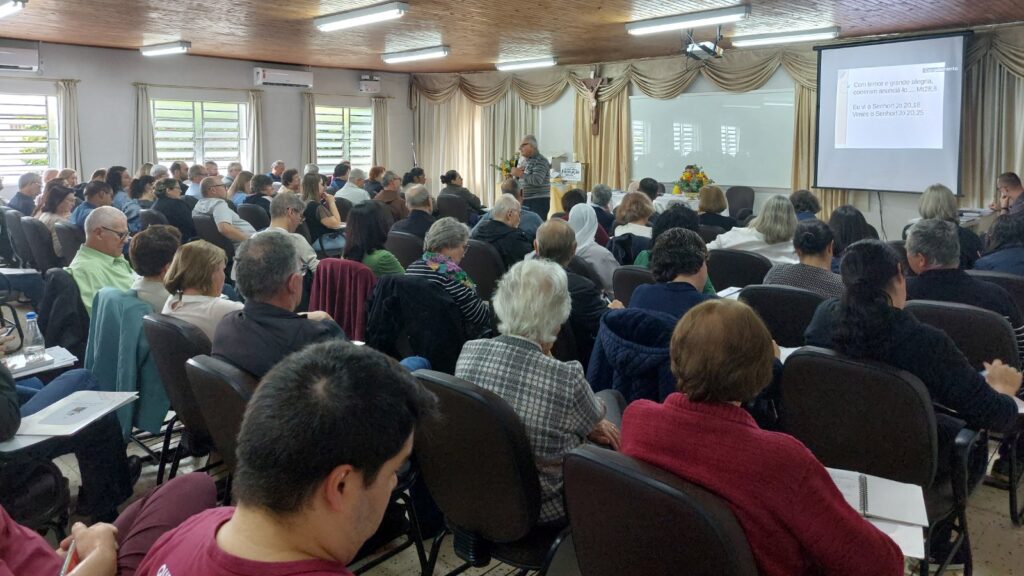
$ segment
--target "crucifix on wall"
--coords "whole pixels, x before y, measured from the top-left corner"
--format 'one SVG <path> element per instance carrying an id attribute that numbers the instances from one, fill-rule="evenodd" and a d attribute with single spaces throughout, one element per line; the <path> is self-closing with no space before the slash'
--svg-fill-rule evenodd
<path id="1" fill-rule="evenodd" d="M 591 132 L 595 137 L 599 132 L 599 121 L 598 108 L 599 104 L 598 97 L 598 93 L 601 87 L 605 85 L 605 78 L 598 76 L 596 66 L 591 73 L 591 77 L 581 81 L 587 89 L 591 115 Z"/>

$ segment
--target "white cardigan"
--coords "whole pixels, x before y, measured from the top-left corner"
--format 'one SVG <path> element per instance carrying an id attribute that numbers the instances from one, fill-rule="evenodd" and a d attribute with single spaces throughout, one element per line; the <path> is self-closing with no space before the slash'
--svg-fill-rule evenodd
<path id="1" fill-rule="evenodd" d="M 751 227 L 743 228 L 735 227 L 729 231 L 720 235 L 707 245 L 709 249 L 727 249 L 740 250 L 758 253 L 766 257 L 774 264 L 794 264 L 800 262 L 794 247 L 792 241 L 782 242 L 770 245 L 765 243 L 763 234 Z"/>

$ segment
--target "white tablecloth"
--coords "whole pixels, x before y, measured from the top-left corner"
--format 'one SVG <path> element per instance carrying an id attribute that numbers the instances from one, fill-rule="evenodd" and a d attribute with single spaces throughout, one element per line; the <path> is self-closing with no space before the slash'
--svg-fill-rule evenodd
<path id="1" fill-rule="evenodd" d="M 689 199 L 683 195 L 677 195 L 667 194 L 657 198 L 654 202 L 655 211 L 659 213 L 663 212 L 671 205 L 677 203 L 683 203 L 696 212 L 699 204 L 699 199 Z M 614 210 L 621 202 L 625 196 L 625 192 L 613 192 L 610 207 Z"/>

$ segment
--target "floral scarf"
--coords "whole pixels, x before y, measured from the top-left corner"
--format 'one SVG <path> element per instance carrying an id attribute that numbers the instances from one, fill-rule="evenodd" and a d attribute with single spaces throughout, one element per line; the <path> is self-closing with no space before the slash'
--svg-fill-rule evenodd
<path id="1" fill-rule="evenodd" d="M 440 253 L 427 251 L 423 255 L 423 260 L 430 269 L 456 281 L 470 289 L 475 289 L 475 284 L 465 271 L 460 268 L 452 259 Z"/>

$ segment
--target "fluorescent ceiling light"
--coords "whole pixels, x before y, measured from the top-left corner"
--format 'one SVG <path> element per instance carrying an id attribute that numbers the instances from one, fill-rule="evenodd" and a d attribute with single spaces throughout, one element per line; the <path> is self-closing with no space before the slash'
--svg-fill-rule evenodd
<path id="1" fill-rule="evenodd" d="M 840 27 L 823 28 L 799 31 L 740 36 L 730 38 L 733 47 L 749 47 L 785 43 L 827 40 L 839 37 Z"/>
<path id="2" fill-rule="evenodd" d="M 446 46 L 436 46 L 428 48 L 399 52 L 387 53 L 382 55 L 382 58 L 385 63 L 390 64 L 438 58 L 442 58 L 448 55 L 450 49 Z"/>
<path id="3" fill-rule="evenodd" d="M 365 8 L 326 15 L 314 19 L 314 23 L 320 31 L 327 32 L 355 27 L 368 24 L 400 18 L 404 15 L 408 8 L 407 4 L 403 2 L 391 2 Z"/>
<path id="4" fill-rule="evenodd" d="M 535 68 L 550 67 L 556 65 L 556 60 L 552 57 L 538 59 L 517 61 L 500 62 L 495 65 L 498 71 L 511 71 Z"/>
<path id="5" fill-rule="evenodd" d="M 0 0 L 0 18 L 6 17 L 19 11 L 25 7 L 26 0 Z"/>
<path id="6" fill-rule="evenodd" d="M 734 22 L 744 19 L 749 15 L 750 9 L 748 5 L 740 5 L 661 18 L 657 18 L 627 23 L 625 28 L 630 35 L 644 35 L 676 30 L 690 29 Z"/>
<path id="7" fill-rule="evenodd" d="M 179 41 L 175 42 L 161 44 L 141 47 L 140 52 L 145 56 L 157 56 L 173 54 L 185 53 L 189 51 L 191 47 L 191 42 L 187 41 Z"/>

